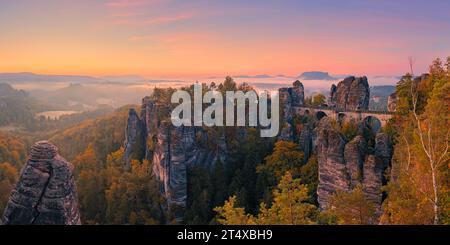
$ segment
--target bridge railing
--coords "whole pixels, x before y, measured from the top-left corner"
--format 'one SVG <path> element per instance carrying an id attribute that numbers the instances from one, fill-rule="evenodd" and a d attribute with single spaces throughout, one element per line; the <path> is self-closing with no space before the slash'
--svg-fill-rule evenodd
<path id="1" fill-rule="evenodd" d="M 345 112 L 355 112 L 362 113 L 381 114 L 387 114 L 392 115 L 396 113 L 387 111 L 367 110 L 354 110 L 338 109 L 333 107 L 325 106 L 319 106 L 301 105 L 296 105 L 293 107 L 310 108 L 308 109 L 321 110 L 332 110 L 336 112 L 336 113 Z"/>

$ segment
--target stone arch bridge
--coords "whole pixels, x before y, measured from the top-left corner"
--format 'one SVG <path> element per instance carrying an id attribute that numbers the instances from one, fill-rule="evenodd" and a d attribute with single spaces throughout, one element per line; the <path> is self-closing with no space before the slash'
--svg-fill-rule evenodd
<path id="1" fill-rule="evenodd" d="M 385 111 L 356 110 L 345 110 L 337 109 L 329 107 L 313 106 L 294 106 L 293 108 L 294 114 L 301 115 L 314 115 L 318 120 L 325 116 L 329 117 L 337 121 L 343 122 L 347 122 L 353 120 L 357 122 L 365 120 L 378 124 L 382 127 L 393 117 L 394 113 Z"/>

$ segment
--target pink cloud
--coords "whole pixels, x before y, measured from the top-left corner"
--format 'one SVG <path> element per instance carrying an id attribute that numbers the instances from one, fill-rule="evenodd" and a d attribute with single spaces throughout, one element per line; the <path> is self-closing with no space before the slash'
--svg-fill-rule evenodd
<path id="1" fill-rule="evenodd" d="M 142 15 L 142 13 L 132 12 L 117 12 L 119 13 L 114 13 L 110 15 L 111 17 L 116 18 L 122 18 L 133 17 Z"/>
<path id="2" fill-rule="evenodd" d="M 195 14 L 191 13 L 182 13 L 184 14 L 180 14 L 171 16 L 160 16 L 151 18 L 141 19 L 140 20 L 127 18 L 123 19 L 117 19 L 112 21 L 112 24 L 115 25 L 137 26 L 147 26 L 164 24 L 168 24 L 178 22 L 185 20 L 189 20 L 195 16 Z"/>
<path id="3" fill-rule="evenodd" d="M 168 23 L 172 23 L 190 19 L 194 17 L 194 14 L 190 13 L 184 13 L 186 14 L 181 14 L 173 16 L 162 16 L 154 18 L 150 18 L 142 21 L 141 23 L 144 25 L 164 24 Z"/>
<path id="4" fill-rule="evenodd" d="M 128 8 L 133 7 L 146 5 L 158 3 L 162 2 L 164 0 L 116 0 L 112 1 L 108 1 L 105 5 L 110 8 Z"/>
<path id="5" fill-rule="evenodd" d="M 198 33 L 173 33 L 175 34 L 163 35 L 136 35 L 129 37 L 130 42 L 131 41 L 158 41 L 158 42 L 167 44 L 181 42 L 189 41 L 204 40 L 208 37 L 207 35 Z"/>

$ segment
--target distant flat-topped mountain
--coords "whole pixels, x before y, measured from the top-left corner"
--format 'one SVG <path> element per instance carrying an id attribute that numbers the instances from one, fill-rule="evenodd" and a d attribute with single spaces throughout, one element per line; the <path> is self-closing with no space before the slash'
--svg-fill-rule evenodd
<path id="1" fill-rule="evenodd" d="M 298 76 L 297 78 L 301 80 L 338 80 L 334 77 L 330 76 L 328 72 L 314 71 L 310 71 L 312 72 L 305 72 Z"/>

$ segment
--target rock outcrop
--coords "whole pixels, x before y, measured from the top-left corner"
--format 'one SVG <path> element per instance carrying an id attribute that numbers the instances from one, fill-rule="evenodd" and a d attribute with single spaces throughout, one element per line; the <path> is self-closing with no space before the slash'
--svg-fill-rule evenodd
<path id="1" fill-rule="evenodd" d="M 379 214 L 383 197 L 381 187 L 385 181 L 383 173 L 389 165 L 392 155 L 392 143 L 390 137 L 382 132 L 375 135 L 375 147 L 370 147 L 364 137 L 359 135 L 354 138 L 349 142 L 346 142 L 344 136 L 340 134 L 338 130 L 333 128 L 328 118 L 323 118 L 315 130 L 317 134 L 316 147 L 318 160 L 319 182 L 317 190 L 319 206 L 323 210 L 329 208 L 329 198 L 337 191 L 349 191 L 360 184 L 368 201 L 373 202 Z"/>
<path id="2" fill-rule="evenodd" d="M 388 96 L 387 103 L 387 108 L 389 112 L 394 112 L 396 111 L 397 103 L 398 98 L 396 93 L 395 92 L 393 93 L 392 94 Z"/>
<path id="3" fill-rule="evenodd" d="M 145 132 L 143 124 L 141 120 L 136 113 L 135 109 L 130 109 L 125 134 L 124 151 L 124 155 L 126 160 L 126 164 L 125 168 L 129 170 L 131 166 L 130 163 L 131 159 L 142 159 L 145 154 L 144 142 L 145 138 Z"/>
<path id="4" fill-rule="evenodd" d="M 368 81 L 366 76 L 358 77 L 350 76 L 339 82 L 337 86 L 332 85 L 330 93 L 330 104 L 334 106 L 337 110 L 367 110 L 369 105 L 370 91 Z"/>
<path id="5" fill-rule="evenodd" d="M 169 116 L 171 110 L 170 105 L 160 103 L 149 97 L 145 97 L 142 102 L 141 113 L 140 118 L 131 110 L 129 116 L 126 134 L 127 139 L 125 149 L 131 149 L 125 156 L 127 161 L 134 156 L 138 156 L 135 151 L 144 152 L 138 160 L 146 159 L 152 161 L 152 172 L 160 183 L 161 191 L 167 201 L 166 208 L 172 211 L 177 220 L 181 220 L 186 206 L 187 194 L 187 169 L 195 165 L 203 166 L 210 169 L 218 161 L 225 162 L 226 156 L 226 145 L 224 136 L 219 136 L 217 142 L 211 143 L 206 132 L 200 127 L 173 126 Z M 138 135 L 143 135 L 141 142 L 132 139 L 140 136 Z M 130 148 L 126 145 L 130 141 Z"/>
<path id="6" fill-rule="evenodd" d="M 309 124 L 305 124 L 300 133 L 298 143 L 300 148 L 303 152 L 304 153 L 304 157 L 303 162 L 306 163 L 312 154 L 314 150 L 313 140 L 314 134 L 312 126 L 308 123 Z"/>
<path id="7" fill-rule="evenodd" d="M 334 84 L 333 83 L 330 89 L 330 95 L 328 99 L 328 106 L 332 108 L 335 108 L 336 106 L 337 95 L 336 94 L 337 90 L 337 86 Z"/>
<path id="8" fill-rule="evenodd" d="M 298 80 L 296 80 L 293 84 L 293 86 L 290 91 L 291 96 L 292 100 L 292 105 L 295 106 L 303 105 L 304 103 L 304 87 L 302 83 Z"/>
<path id="9" fill-rule="evenodd" d="M 377 133 L 375 139 L 375 146 L 374 153 L 376 157 L 380 160 L 382 164 L 382 168 L 385 169 L 389 166 L 393 153 L 393 145 L 392 140 L 390 136 L 384 133 Z"/>
<path id="10" fill-rule="evenodd" d="M 368 151 L 368 146 L 366 140 L 360 134 L 352 140 L 346 144 L 344 152 L 344 157 L 346 164 L 348 175 L 350 179 L 350 187 L 352 188 L 360 184 L 361 184 L 361 179 L 363 175 L 363 171 L 365 159 L 366 155 Z"/>
<path id="11" fill-rule="evenodd" d="M 317 152 L 319 176 L 319 182 L 317 190 L 319 204 L 321 209 L 326 209 L 328 205 L 330 197 L 337 191 L 349 191 L 349 179 L 347 173 L 344 156 L 345 142 L 345 138 L 336 130 L 331 127 L 331 124 L 327 118 L 321 119 L 321 122 L 317 129 L 317 143 L 316 148 Z"/>
<path id="12" fill-rule="evenodd" d="M 293 136 L 294 136 L 292 124 L 293 114 L 294 116 L 293 106 L 300 106 L 304 104 L 304 86 L 300 81 L 296 80 L 293 84 L 293 86 L 288 88 L 279 88 L 280 105 L 282 106 L 282 111 L 281 109 L 283 123 L 281 126 L 280 133 L 278 138 L 281 140 L 292 141 L 294 140 Z"/>
<path id="13" fill-rule="evenodd" d="M 29 159 L 21 171 L 20 179 L 11 195 L 1 220 L 1 224 L 21 224 L 25 225 L 32 224 L 55 225 L 74 225 L 81 224 L 77 201 L 77 197 L 76 188 L 73 175 L 73 166 L 58 154 L 57 147 L 47 141 L 41 141 L 34 144 L 31 149 Z"/>

